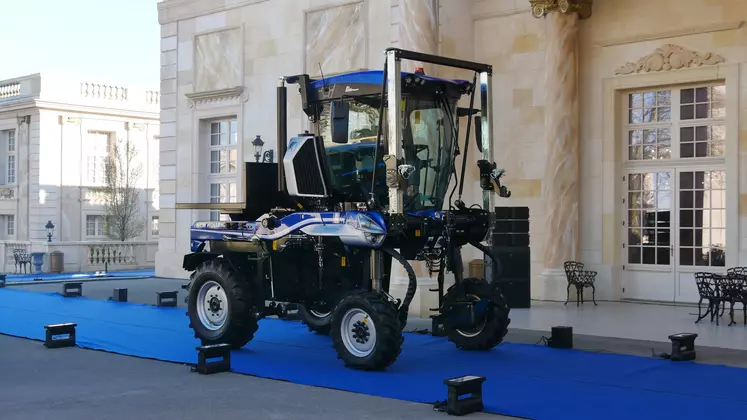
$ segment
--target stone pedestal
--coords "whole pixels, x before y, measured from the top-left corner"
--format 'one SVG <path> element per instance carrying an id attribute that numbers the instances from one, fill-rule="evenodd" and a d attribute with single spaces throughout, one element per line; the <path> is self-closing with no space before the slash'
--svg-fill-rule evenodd
<path id="1" fill-rule="evenodd" d="M 542 291 L 542 300 L 565 302 L 567 297 L 567 281 L 564 269 L 547 268 L 540 274 Z M 575 289 L 571 287 L 571 295 L 569 301 L 574 303 L 576 300 Z"/>

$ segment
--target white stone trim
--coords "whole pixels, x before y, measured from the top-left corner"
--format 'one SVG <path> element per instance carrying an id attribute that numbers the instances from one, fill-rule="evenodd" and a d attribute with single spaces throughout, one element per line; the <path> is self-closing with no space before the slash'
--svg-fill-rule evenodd
<path id="1" fill-rule="evenodd" d="M 178 203 L 184 202 L 197 203 L 205 202 L 200 193 L 204 191 L 209 194 L 208 186 L 209 168 L 203 164 L 206 148 L 201 137 L 201 124 L 209 120 L 235 117 L 237 121 L 238 155 L 238 163 L 239 167 L 235 176 L 237 185 L 237 196 L 236 201 L 240 203 L 246 201 L 243 176 L 245 161 L 244 157 L 245 129 L 244 103 L 223 107 L 192 111 L 191 159 L 190 174 L 192 180 L 190 188 L 189 201 L 182 199 L 186 194 L 181 191 L 182 187 L 177 184 L 176 196 Z M 191 214 L 191 220 L 198 220 L 201 210 L 189 210 Z M 181 166 L 177 161 L 177 167 Z"/>
<path id="2" fill-rule="evenodd" d="M 739 168 L 738 164 L 739 134 L 739 64 L 721 64 L 717 65 L 691 68 L 679 70 L 642 73 L 607 78 L 603 80 L 603 163 L 602 184 L 603 214 L 613 217 L 603 217 L 603 263 L 608 266 L 612 266 L 612 298 L 619 301 L 622 297 L 622 254 L 620 250 L 622 242 L 620 222 L 622 216 L 619 202 L 622 192 L 621 176 L 623 172 L 621 150 L 618 144 L 622 123 L 620 119 L 622 103 L 620 99 L 621 91 L 665 85 L 669 86 L 722 81 L 726 83 L 727 130 L 725 166 L 728 174 L 726 215 L 727 221 L 727 266 L 738 266 L 739 252 L 739 216 L 738 212 L 739 194 Z"/>

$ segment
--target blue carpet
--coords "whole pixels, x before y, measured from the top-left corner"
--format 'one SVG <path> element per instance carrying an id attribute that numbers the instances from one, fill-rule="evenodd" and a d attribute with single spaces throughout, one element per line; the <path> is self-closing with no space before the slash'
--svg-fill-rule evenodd
<path id="1" fill-rule="evenodd" d="M 468 374 L 485 375 L 484 393 L 485 411 L 533 419 L 658 419 L 675 417 L 679 419 L 731 418 L 747 411 L 747 370 L 723 366 L 670 361 L 622 355 L 553 349 L 541 346 L 506 343 L 489 352 L 466 352 L 458 350 L 446 340 L 425 335 L 407 334 L 402 355 L 387 372 L 361 372 L 344 368 L 332 349 L 329 338 L 309 333 L 300 323 L 268 319 L 262 321 L 255 340 L 232 355 L 232 369 L 239 373 L 404 400 L 427 403 L 445 399 L 446 390 L 442 382 L 446 378 Z M 64 298 L 57 294 L 48 294 L 0 288 L 0 333 L 40 340 L 44 338 L 44 324 L 74 322 L 78 324 L 78 344 L 82 347 L 174 362 L 196 363 L 195 347 L 199 344 L 188 328 L 184 310 L 78 298 Z"/>
<path id="2" fill-rule="evenodd" d="M 100 272 L 63 273 L 41 273 L 19 274 L 6 274 L 6 280 L 8 283 L 17 282 L 28 282 L 38 280 L 44 281 L 63 280 L 89 279 L 98 278 L 146 278 L 155 276 L 155 270 L 151 269 L 145 269 L 141 270 L 134 270 L 112 271 L 106 273 Z"/>

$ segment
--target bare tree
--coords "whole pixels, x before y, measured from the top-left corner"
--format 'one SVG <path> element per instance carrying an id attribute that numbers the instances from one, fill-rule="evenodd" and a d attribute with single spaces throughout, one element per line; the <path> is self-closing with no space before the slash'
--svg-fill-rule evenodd
<path id="1" fill-rule="evenodd" d="M 142 164 L 136 161 L 137 151 L 129 139 L 125 140 L 119 139 L 115 144 L 105 163 L 105 184 L 103 191 L 107 224 L 106 235 L 112 239 L 123 241 L 139 236 L 146 226 L 146 219 L 140 215 L 140 194 L 138 183 L 142 175 Z"/>

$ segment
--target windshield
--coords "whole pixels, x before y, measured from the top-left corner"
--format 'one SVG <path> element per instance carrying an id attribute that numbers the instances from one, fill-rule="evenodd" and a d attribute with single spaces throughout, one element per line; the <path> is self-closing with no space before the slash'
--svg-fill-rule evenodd
<path id="1" fill-rule="evenodd" d="M 450 101 L 448 111 L 444 101 L 434 98 L 417 98 L 412 97 L 404 99 L 403 120 L 403 162 L 415 169 L 405 181 L 403 210 L 407 212 L 435 209 L 442 210 L 453 162 L 456 101 Z M 347 196 L 346 201 L 366 201 L 369 197 L 377 131 L 379 98 L 369 98 L 350 99 L 350 107 L 347 144 L 332 143 L 329 122 L 329 104 L 324 104 L 319 121 L 319 132 L 323 137 L 332 176 L 332 187 L 339 193 Z M 385 183 L 385 171 L 383 159 L 387 146 L 387 124 L 385 107 L 384 129 L 376 176 L 376 192 L 379 203 L 388 205 L 388 190 Z"/>

